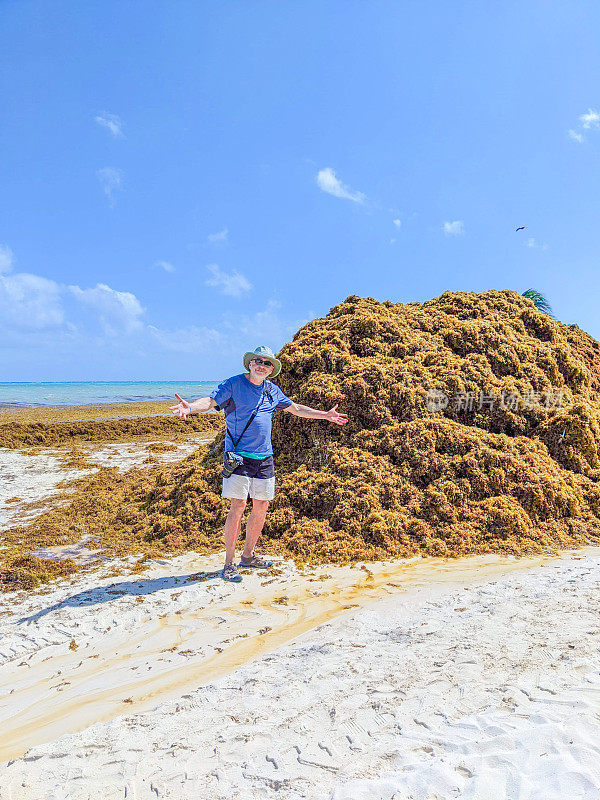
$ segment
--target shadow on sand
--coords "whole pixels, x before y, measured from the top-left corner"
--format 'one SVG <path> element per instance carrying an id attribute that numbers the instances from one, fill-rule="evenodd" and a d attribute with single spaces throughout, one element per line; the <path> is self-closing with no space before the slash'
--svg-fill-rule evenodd
<path id="1" fill-rule="evenodd" d="M 89 589 L 67 598 L 30 616 L 19 619 L 17 624 L 30 624 L 57 609 L 67 607 L 85 607 L 112 601 L 117 597 L 128 595 L 141 596 L 151 594 L 163 590 L 167 590 L 213 579 L 221 578 L 222 570 L 207 572 L 198 572 L 186 575 L 176 576 L 170 576 L 145 580 L 126 581 Z"/>

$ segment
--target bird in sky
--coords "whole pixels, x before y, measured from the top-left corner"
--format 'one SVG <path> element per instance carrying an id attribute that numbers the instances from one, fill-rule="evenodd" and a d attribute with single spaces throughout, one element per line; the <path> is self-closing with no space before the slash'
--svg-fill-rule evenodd
<path id="1" fill-rule="evenodd" d="M 515 232 L 519 232 L 518 231 L 526 229 L 526 226 L 520 226 L 522 227 L 518 227 Z"/>

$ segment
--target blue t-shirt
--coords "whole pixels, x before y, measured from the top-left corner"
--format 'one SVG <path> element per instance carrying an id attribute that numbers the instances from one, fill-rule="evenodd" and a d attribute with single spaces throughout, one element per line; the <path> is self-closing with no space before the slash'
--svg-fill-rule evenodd
<path id="1" fill-rule="evenodd" d="M 258 407 L 258 412 L 238 443 L 235 452 L 267 457 L 273 454 L 271 441 L 272 415 L 275 411 L 289 407 L 293 403 L 276 385 L 268 381 L 256 387 L 249 379 L 246 372 L 226 379 L 209 395 L 225 413 L 227 430 L 225 444 L 225 451 L 234 451 L 233 442 L 237 440 L 254 410 Z M 263 387 L 266 391 L 263 397 Z"/>

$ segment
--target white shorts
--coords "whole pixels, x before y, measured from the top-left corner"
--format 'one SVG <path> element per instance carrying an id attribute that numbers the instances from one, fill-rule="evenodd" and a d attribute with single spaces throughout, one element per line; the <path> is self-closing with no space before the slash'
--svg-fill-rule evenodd
<path id="1" fill-rule="evenodd" d="M 252 499 L 273 501 L 275 488 L 275 477 L 267 478 L 253 478 L 243 475 L 233 474 L 228 478 L 223 478 L 222 485 L 222 495 L 224 498 L 246 500 L 250 497 Z"/>

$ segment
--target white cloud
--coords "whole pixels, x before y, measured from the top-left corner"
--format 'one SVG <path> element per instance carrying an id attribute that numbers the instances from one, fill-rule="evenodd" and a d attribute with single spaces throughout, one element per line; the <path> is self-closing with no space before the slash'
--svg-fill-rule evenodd
<path id="1" fill-rule="evenodd" d="M 11 272 L 14 261 L 12 250 L 7 246 L 0 245 L 0 274 Z"/>
<path id="2" fill-rule="evenodd" d="M 154 266 L 162 268 L 165 272 L 172 273 L 176 271 L 176 270 L 173 264 L 167 261 L 159 260 L 155 262 Z"/>
<path id="3" fill-rule="evenodd" d="M 273 299 L 269 299 L 264 310 L 256 312 L 254 315 L 245 317 L 240 320 L 239 329 L 242 334 L 246 336 L 253 336 L 258 337 L 258 340 L 277 340 L 281 338 L 283 324 L 282 323 L 277 312 L 281 309 L 281 303 Z"/>
<path id="4" fill-rule="evenodd" d="M 211 264 L 206 267 L 213 276 L 206 280 L 206 285 L 219 289 L 222 294 L 238 298 L 252 289 L 252 284 L 242 274 L 235 270 L 230 274 L 225 272 L 216 264 Z"/>
<path id="5" fill-rule="evenodd" d="M 528 248 L 532 248 L 544 250 L 544 251 L 548 249 L 548 245 L 544 243 L 538 243 L 534 237 L 529 237 L 525 243 Z"/>
<path id="6" fill-rule="evenodd" d="M 96 116 L 95 119 L 96 123 L 107 129 L 115 138 L 123 137 L 123 122 L 117 115 L 111 114 L 105 112 Z"/>
<path id="7" fill-rule="evenodd" d="M 126 374 L 132 364 L 147 366 L 149 356 L 161 351 L 163 362 L 171 369 L 184 369 L 189 354 L 204 356 L 210 370 L 219 370 L 224 359 L 241 367 L 242 353 L 258 344 L 268 344 L 277 351 L 297 330 L 315 315 L 311 312 L 308 319 L 290 319 L 282 310 L 280 303 L 273 299 L 254 313 L 244 310 L 233 318 L 225 313 L 212 328 L 187 324 L 177 329 L 162 329 L 145 321 L 145 312 L 138 298 L 131 292 L 116 290 L 100 282 L 94 287 L 66 286 L 37 275 L 8 272 L 0 275 L 0 359 L 15 377 L 21 368 L 49 375 L 53 365 L 64 364 L 69 369 L 96 379 L 104 371 Z M 212 265 L 212 279 L 222 291 L 238 296 L 251 288 L 246 278 L 235 272 L 229 274 Z M 12 269 L 13 257 L 8 247 L 1 247 L 0 255 L 4 271 Z M 103 331 L 96 330 L 99 322 Z"/>
<path id="8" fill-rule="evenodd" d="M 395 219 L 394 218 L 393 223 L 397 228 L 400 228 L 402 224 L 401 220 L 399 219 Z"/>
<path id="9" fill-rule="evenodd" d="M 239 314 L 234 319 L 224 314 L 217 328 L 190 326 L 175 330 L 165 330 L 151 326 L 146 326 L 146 331 L 159 346 L 170 352 L 177 352 L 199 354 L 218 351 L 221 357 L 228 359 L 241 366 L 242 354 L 260 344 L 267 344 L 277 352 L 293 335 L 301 327 L 315 316 L 311 311 L 307 319 L 286 320 L 281 313 L 281 303 L 271 298 L 264 308 L 252 314 Z"/>
<path id="10" fill-rule="evenodd" d="M 106 167 L 97 171 L 97 176 L 102 186 L 103 190 L 109 201 L 110 206 L 113 207 L 115 200 L 115 193 L 122 188 L 123 177 L 124 173 L 120 169 L 113 167 Z"/>
<path id="11" fill-rule="evenodd" d="M 289 341 L 297 330 L 309 321 L 314 315 L 306 319 L 292 320 L 285 320 L 280 313 L 281 305 L 276 299 L 269 299 L 265 308 L 253 314 L 236 316 L 235 321 L 225 316 L 222 322 L 223 330 L 229 332 L 227 337 L 230 352 L 238 352 L 242 353 L 260 344 L 267 344 L 276 352 L 288 341 Z"/>
<path id="12" fill-rule="evenodd" d="M 175 330 L 165 330 L 149 325 L 147 331 L 163 349 L 168 351 L 200 354 L 204 351 L 223 349 L 225 343 L 223 334 L 218 330 L 204 327 L 192 326 Z"/>
<path id="13" fill-rule="evenodd" d="M 209 234 L 207 238 L 209 242 L 214 243 L 219 243 L 226 242 L 228 237 L 228 230 L 229 229 L 225 228 L 217 233 Z"/>
<path id="14" fill-rule="evenodd" d="M 61 287 L 55 282 L 40 276 L 26 273 L 18 273 L 9 275 L 0 275 L 0 318 L 5 325 L 19 329 L 39 329 L 50 328 L 62 325 L 64 318 L 64 314 L 60 297 Z"/>
<path id="15" fill-rule="evenodd" d="M 581 126 L 584 130 L 600 129 L 600 113 L 593 109 L 589 108 L 587 112 L 579 116 L 579 119 Z M 569 129 L 568 132 L 569 137 L 574 141 L 581 143 L 585 141 L 583 134 L 574 129 Z"/>
<path id="16" fill-rule="evenodd" d="M 579 118 L 584 129 L 596 128 L 600 128 L 600 113 L 590 108 L 587 113 L 583 114 Z"/>
<path id="17" fill-rule="evenodd" d="M 105 284 L 100 283 L 94 288 L 82 289 L 78 286 L 68 286 L 69 290 L 82 305 L 89 308 L 96 313 L 102 326 L 107 334 L 113 336 L 119 333 L 133 333 L 142 327 L 141 317 L 145 311 L 134 294 L 115 290 Z"/>
<path id="18" fill-rule="evenodd" d="M 366 201 L 366 197 L 362 192 L 352 190 L 340 182 L 332 168 L 328 167 L 319 171 L 317 177 L 317 182 L 320 188 L 325 192 L 337 197 L 350 200 L 362 204 Z"/>
<path id="19" fill-rule="evenodd" d="M 207 350 L 218 350 L 224 347 L 224 338 L 221 331 L 211 328 L 199 327 L 195 325 L 170 331 L 148 325 L 147 331 L 164 350 L 181 353 L 201 353 Z"/>
<path id="20" fill-rule="evenodd" d="M 461 220 L 457 220 L 452 222 L 446 221 L 443 226 L 443 230 L 446 235 L 457 236 L 464 235 L 465 231 L 464 228 L 464 224 Z"/>

